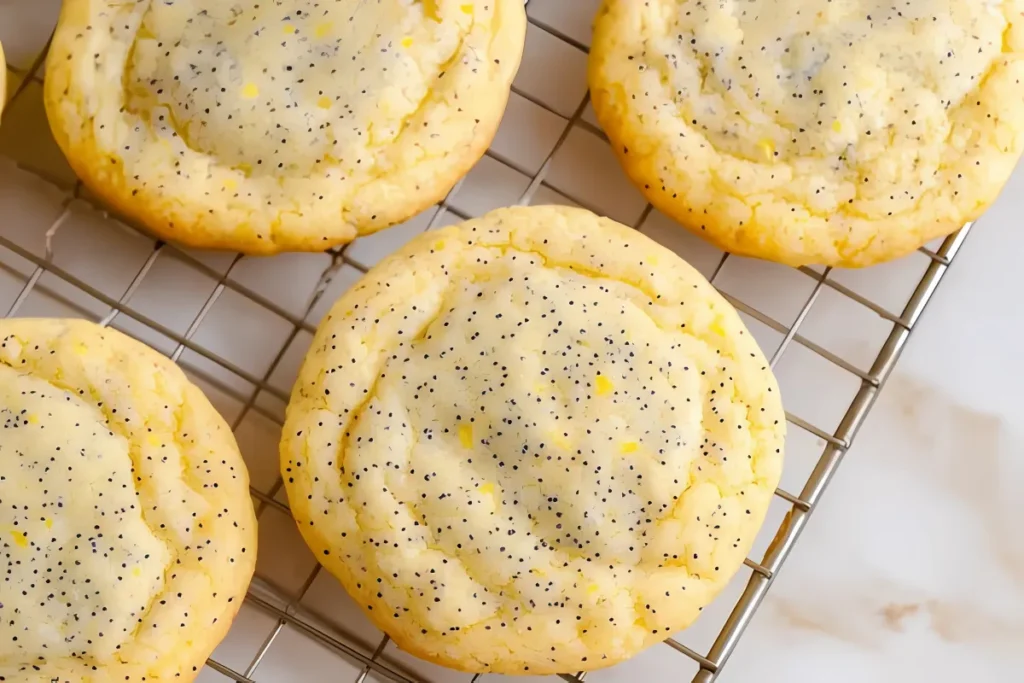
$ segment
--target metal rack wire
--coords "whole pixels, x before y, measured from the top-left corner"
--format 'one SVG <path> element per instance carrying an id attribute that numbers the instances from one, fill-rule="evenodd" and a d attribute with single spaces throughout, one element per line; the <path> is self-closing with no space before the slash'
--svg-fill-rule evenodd
<path id="1" fill-rule="evenodd" d="M 297 316 L 231 278 L 242 257 L 237 254 L 223 273 L 170 243 L 158 242 L 121 295 L 115 299 L 56 263 L 50 241 L 69 217 L 73 200 L 89 201 L 78 182 L 66 190 L 63 211 L 47 232 L 47 251 L 41 257 L 0 233 L 0 245 L 33 265 L 27 278 L 18 270 L 0 261 L 0 269 L 23 280 L 23 286 L 3 317 L 16 316 L 32 292 L 39 290 L 90 318 L 93 314 L 40 281 L 47 273 L 101 302 L 109 310 L 98 322 L 107 326 L 125 316 L 172 340 L 176 346 L 169 356 L 178 363 L 187 349 L 212 362 L 253 386 L 251 392 L 240 392 L 209 376 L 203 378 L 242 404 L 241 411 L 230 425 L 236 431 L 249 412 L 256 412 L 280 426 L 281 419 L 256 401 L 261 392 L 287 402 L 288 395 L 270 381 L 293 340 L 301 333 L 315 331 L 307 317 L 344 264 L 365 272 L 366 268 L 348 255 L 348 247 L 332 250 L 330 265 L 323 272 L 304 315 Z M 797 344 L 859 378 L 861 384 L 837 428 L 831 431 L 787 412 L 787 420 L 795 427 L 810 433 L 826 443 L 812 472 L 798 492 L 777 489 L 776 494 L 789 508 L 772 541 L 761 559 L 746 559 L 747 584 L 710 649 L 702 653 L 671 637 L 665 644 L 696 662 L 699 667 L 692 683 L 711 683 L 716 680 L 786 560 L 890 374 L 924 310 L 969 231 L 969 225 L 945 240 L 937 250 L 920 249 L 930 263 L 902 311 L 894 312 L 834 280 L 830 270 L 798 269 L 815 283 L 792 324 L 784 324 L 722 291 L 735 307 L 783 336 L 770 361 L 773 369 L 790 345 Z M 257 576 L 245 602 L 277 620 L 247 665 L 239 671 L 211 658 L 207 666 L 238 683 L 255 683 L 261 662 L 286 625 L 361 667 L 355 681 L 361 683 L 368 678 L 413 683 L 421 679 L 386 656 L 389 638 L 385 635 L 372 649 L 327 626 L 300 604 L 321 570 L 317 564 L 295 595 L 289 595 Z M 219 298 L 229 289 L 285 319 L 292 326 L 289 335 L 266 372 L 258 377 L 192 339 Z M 863 305 L 892 325 L 887 338 L 868 370 L 860 368 L 803 336 L 800 329 L 816 300 L 826 287 Z M 182 335 L 132 306 L 132 299 L 159 258 L 170 253 L 217 283 Z M 487 154 L 531 178 L 518 203 L 527 204 L 544 184 L 553 160 L 575 125 L 602 135 L 582 118 L 589 100 L 585 97 L 565 124 L 563 132 L 537 172 L 530 172 L 491 150 Z M 288 508 L 279 498 L 282 482 L 280 476 L 267 492 L 252 488 L 259 518 L 269 507 L 290 515 Z M 428 228 L 438 225 L 446 211 L 463 219 L 471 217 L 450 204 L 458 185 L 434 208 Z M 586 52 L 586 46 L 532 17 L 534 25 Z M 11 104 L 17 101 L 45 58 L 44 50 L 13 95 Z M 713 285 L 729 257 L 724 254 L 711 275 Z M 584 673 L 564 673 L 561 679 L 582 683 Z M 648 203 L 634 227 L 639 227 L 653 210 Z M 517 93 L 551 112 L 549 106 L 523 92 Z M 466 683 L 475 682 L 481 677 L 465 675 Z M 588 204 L 576 197 L 569 198 L 582 206 Z"/>

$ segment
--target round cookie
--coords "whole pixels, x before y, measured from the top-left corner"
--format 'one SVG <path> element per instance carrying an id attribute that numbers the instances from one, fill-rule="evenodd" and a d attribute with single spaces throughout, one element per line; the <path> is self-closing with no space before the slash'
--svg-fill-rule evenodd
<path id="1" fill-rule="evenodd" d="M 0 563 L 8 568 L 0 589 L 0 680 L 108 683 L 154 681 L 191 681 L 228 629 L 243 600 L 255 564 L 256 528 L 245 466 L 229 429 L 201 392 L 164 356 L 117 332 L 82 320 L 0 320 L 0 545 Z"/>
<path id="2" fill-rule="evenodd" d="M 834 2 L 827 0 L 753 0 L 742 3 L 698 2 L 683 0 L 606 0 L 596 20 L 589 77 L 595 111 L 627 173 L 656 207 L 725 250 L 794 265 L 815 263 L 851 267 L 864 266 L 898 257 L 977 218 L 996 198 L 1024 149 L 1024 0 L 942 0 L 916 3 Z"/>
<path id="3" fill-rule="evenodd" d="M 526 23 L 522 0 L 374 0 L 337 0 L 311 4 L 300 0 L 223 2 L 219 0 L 65 0 L 47 65 L 44 101 L 53 134 L 77 174 L 96 195 L 161 237 L 194 246 L 266 254 L 287 250 L 320 251 L 406 220 L 441 199 L 483 154 L 497 129 L 521 55 Z"/>
<path id="4" fill-rule="evenodd" d="M 535 675 L 601 668 L 629 657 L 690 624 L 740 566 L 765 515 L 780 475 L 785 424 L 778 388 L 764 357 L 731 306 L 681 258 L 635 231 L 577 208 L 510 208 L 420 237 L 373 269 L 337 302 L 317 332 L 292 394 L 282 440 L 282 468 L 293 515 L 314 554 L 343 584 L 371 619 L 401 647 L 425 659 L 461 670 Z"/>

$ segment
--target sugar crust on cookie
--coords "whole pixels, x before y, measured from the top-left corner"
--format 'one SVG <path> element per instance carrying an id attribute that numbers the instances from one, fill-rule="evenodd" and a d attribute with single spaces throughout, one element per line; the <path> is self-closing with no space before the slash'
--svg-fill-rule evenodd
<path id="1" fill-rule="evenodd" d="M 429 660 L 466 671 L 542 674 L 601 668 L 622 660 L 686 627 L 739 568 L 761 523 L 779 479 L 785 423 L 777 386 L 766 360 L 732 308 L 690 265 L 634 230 L 575 208 L 535 207 L 500 210 L 457 226 L 425 234 L 377 266 L 336 303 L 316 334 L 292 394 L 282 438 L 282 469 L 294 517 L 316 557 L 343 583 L 369 617 L 404 649 Z"/>
<path id="2" fill-rule="evenodd" d="M 227 631 L 244 598 L 256 558 L 256 522 L 248 490 L 248 476 L 231 431 L 203 395 L 167 358 L 118 332 L 81 320 L 0 320 L 0 522 L 0 555 L 8 570 L 0 587 L 0 680 L 109 683 L 129 681 L 191 681 Z"/>
<path id="3" fill-rule="evenodd" d="M 434 0 L 430 2 L 334 0 L 319 3 L 197 0 L 66 0 L 48 59 L 44 100 L 54 136 L 76 172 L 97 196 L 161 237 L 192 245 L 266 254 L 286 250 L 320 251 L 405 220 L 442 198 L 483 154 L 498 126 L 522 52 L 526 17 L 520 0 Z"/>
<path id="4" fill-rule="evenodd" d="M 595 111 L 627 173 L 655 206 L 691 230 L 727 250 L 796 265 L 814 263 L 861 267 L 897 257 L 976 218 L 995 200 L 1024 149 L 1024 0 L 880 3 L 872 0 L 758 0 L 743 3 L 676 0 L 606 0 L 596 19 L 589 78 Z"/>

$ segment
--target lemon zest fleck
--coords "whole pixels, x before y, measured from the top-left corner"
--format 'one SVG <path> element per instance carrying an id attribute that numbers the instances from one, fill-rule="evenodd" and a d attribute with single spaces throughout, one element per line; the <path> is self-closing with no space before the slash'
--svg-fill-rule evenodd
<path id="1" fill-rule="evenodd" d="M 471 424 L 461 424 L 458 429 L 458 437 L 462 447 L 468 449 L 472 447 L 473 443 L 473 428 Z"/>

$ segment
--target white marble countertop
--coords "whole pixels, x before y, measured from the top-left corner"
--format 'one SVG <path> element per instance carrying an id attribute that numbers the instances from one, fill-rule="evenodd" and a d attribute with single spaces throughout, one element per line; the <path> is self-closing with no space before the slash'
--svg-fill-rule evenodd
<path id="1" fill-rule="evenodd" d="M 1018 259 L 1024 251 L 1024 170 L 970 235 L 912 336 L 910 343 L 793 553 L 719 680 L 725 683 L 1024 681 L 1024 441 L 1023 354 L 1018 350 L 1024 326 Z M 103 319 L 119 299 L 134 313 L 116 315 L 113 324 L 169 354 L 188 336 L 181 362 L 234 427 L 259 496 L 279 502 L 276 444 L 285 397 L 316 324 L 334 298 L 376 261 L 431 223 L 442 225 L 516 201 L 551 156 L 532 203 L 579 203 L 629 224 L 674 249 L 710 277 L 722 254 L 678 229 L 646 204 L 621 174 L 588 109 L 572 117 L 584 97 L 589 21 L 599 0 L 532 0 L 526 54 L 502 127 L 490 151 L 445 206 L 352 245 L 319 304 L 307 307 L 320 276 L 333 265 L 328 254 L 299 254 L 261 259 L 162 248 L 154 257 L 154 242 L 79 201 L 65 204 L 75 179 L 47 132 L 39 82 L 31 79 L 4 116 L 0 140 L 0 313 L 8 311 L 45 252 L 45 233 L 60 219 L 52 235 L 53 271 L 44 273 L 18 308 L 17 315 L 67 315 Z M 271 505 L 261 514 L 259 576 L 335 636 L 369 654 L 381 638 L 332 579 L 320 572 L 281 505 Z M 244 672 L 269 637 L 274 640 L 250 677 L 260 683 L 354 681 L 363 666 L 316 643 L 290 622 L 279 629 L 276 615 L 249 602 L 214 658 L 225 666 Z M 782 352 L 776 368 L 789 412 L 831 434 L 861 384 L 860 378 L 796 340 Z M 834 288 L 823 287 L 799 327 L 800 337 L 867 371 L 893 323 Z M 818 281 L 804 273 L 768 263 L 729 258 L 714 283 L 784 331 L 795 323 Z M 0 1 L 0 36 L 12 64 L 11 85 L 17 88 L 53 25 L 59 0 Z M 828 277 L 897 316 L 930 260 L 921 254 L 865 271 L 833 271 Z M 629 663 L 587 676 L 592 682 L 689 681 L 698 665 L 666 646 L 657 646 Z M 745 570 L 692 628 L 676 637 L 698 652 L 707 652 L 750 573 Z M 783 489 L 798 492 L 825 444 L 816 435 L 791 424 Z M 469 683 L 469 677 L 416 661 L 388 645 L 381 660 L 422 681 Z M 746 314 L 752 332 L 771 357 L 785 335 Z M 778 498 L 751 557 L 763 554 L 788 506 Z M 208 668 L 199 680 L 223 683 L 231 679 Z"/>
<path id="2" fill-rule="evenodd" d="M 1024 360 L 1018 339 L 1024 332 L 1024 310 L 1020 306 L 1020 257 L 1024 244 L 1019 218 L 1024 212 L 1024 169 L 1019 169 L 1000 199 L 972 231 L 922 319 L 900 361 L 792 555 L 720 680 L 725 682 L 784 681 L 791 683 L 1009 681 L 1024 680 L 1024 424 L 1024 398 L 1018 385 L 1024 378 Z"/>

